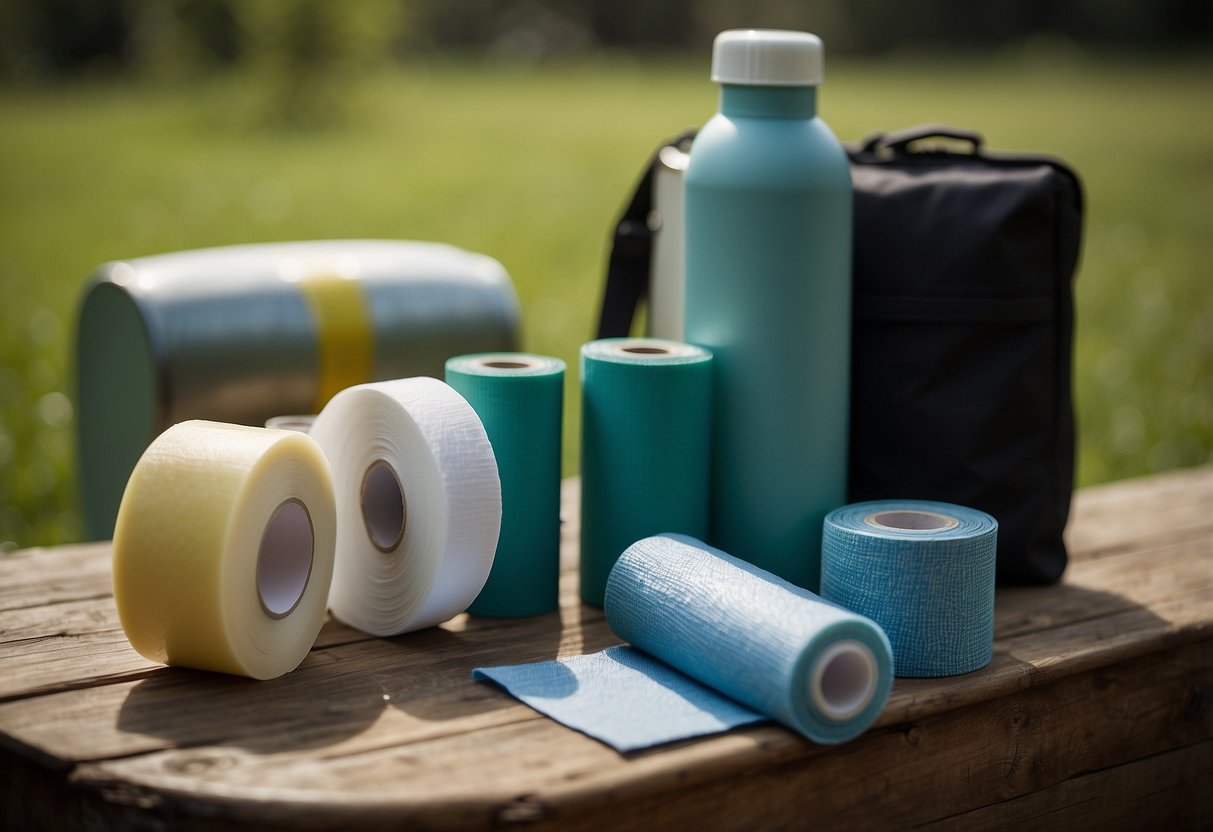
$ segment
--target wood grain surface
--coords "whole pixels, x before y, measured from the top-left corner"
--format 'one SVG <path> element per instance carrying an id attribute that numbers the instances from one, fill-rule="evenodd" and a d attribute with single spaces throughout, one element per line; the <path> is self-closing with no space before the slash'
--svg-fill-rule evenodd
<path id="1" fill-rule="evenodd" d="M 720 829 L 926 827 L 943 829 L 1213 827 L 1213 466 L 1090 489 L 1077 493 L 1068 533 L 1072 562 L 1061 585 L 998 590 L 995 658 L 986 669 L 956 678 L 898 681 L 876 726 L 852 743 L 826 749 L 770 724 L 625 755 L 540 716 L 489 684 L 470 680 L 471 668 L 591 652 L 617 642 L 599 611 L 579 604 L 576 591 L 577 482 L 564 486 L 562 604 L 559 612 L 521 621 L 457 617 L 438 628 L 389 639 L 373 638 L 330 620 L 300 669 L 267 683 L 152 664 L 131 650 L 118 623 L 110 588 L 110 545 L 94 544 L 18 552 L 0 559 L 0 761 L 3 828 L 239 829 L 686 828 Z"/>

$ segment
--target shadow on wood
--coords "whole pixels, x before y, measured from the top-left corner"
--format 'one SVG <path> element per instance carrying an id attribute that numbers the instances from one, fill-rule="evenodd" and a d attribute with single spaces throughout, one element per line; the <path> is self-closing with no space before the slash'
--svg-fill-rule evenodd
<path id="1" fill-rule="evenodd" d="M 331 745 L 369 729 L 387 706 L 386 695 L 375 674 L 367 672 L 367 662 L 358 660 L 357 652 L 347 660 L 326 660 L 323 652 L 313 652 L 298 670 L 274 680 L 256 681 L 223 674 L 179 668 L 163 668 L 132 687 L 122 703 L 116 720 L 120 731 L 159 737 L 180 748 L 204 745 L 234 745 L 260 754 Z M 364 642 L 350 647 L 366 648 L 370 643 Z"/>

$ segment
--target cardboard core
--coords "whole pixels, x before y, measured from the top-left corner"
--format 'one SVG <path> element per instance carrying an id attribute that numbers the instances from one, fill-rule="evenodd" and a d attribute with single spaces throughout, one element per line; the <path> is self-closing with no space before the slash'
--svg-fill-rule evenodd
<path id="1" fill-rule="evenodd" d="M 407 507 L 404 492 L 397 472 L 387 461 L 380 459 L 371 464 L 364 475 L 361 492 L 361 504 L 363 519 L 369 538 L 374 546 L 385 553 L 393 551 L 403 539 L 407 517 Z"/>
<path id="2" fill-rule="evenodd" d="M 670 349 L 663 347 L 656 347 L 634 346 L 632 347 L 625 347 L 621 349 L 624 352 L 635 354 L 646 354 L 661 355 L 670 354 Z"/>
<path id="3" fill-rule="evenodd" d="M 954 518 L 938 513 L 918 510 L 891 510 L 875 513 L 869 516 L 864 520 L 871 525 L 891 529 L 905 531 L 931 531 L 949 529 L 959 526 L 959 521 Z"/>
<path id="4" fill-rule="evenodd" d="M 817 658 L 812 666 L 810 693 L 812 701 L 822 716 L 835 721 L 841 721 L 855 716 L 867 706 L 875 694 L 877 679 L 877 664 L 871 649 L 861 642 L 848 639 L 831 644 Z"/>
<path id="5" fill-rule="evenodd" d="M 271 618 L 284 618 L 297 606 L 308 584 L 314 556 L 314 532 L 310 515 L 305 505 L 296 498 L 291 498 L 281 504 L 273 513 L 264 531 L 259 545 L 257 565 L 257 591 L 263 609 Z"/>
<path id="6" fill-rule="evenodd" d="M 527 369 L 533 366 L 531 363 L 526 362 L 514 361 L 497 360 L 495 361 L 488 361 L 482 362 L 482 366 L 497 369 Z"/>

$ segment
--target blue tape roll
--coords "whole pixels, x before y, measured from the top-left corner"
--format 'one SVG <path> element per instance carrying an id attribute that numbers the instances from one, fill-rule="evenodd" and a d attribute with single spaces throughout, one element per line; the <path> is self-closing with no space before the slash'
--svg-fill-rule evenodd
<path id="1" fill-rule="evenodd" d="M 875 621 L 884 629 L 892 645 L 897 677 L 932 677 L 962 674 L 984 667 L 992 658 L 997 521 L 985 512 L 943 502 L 908 500 L 880 500 L 849 505 L 832 512 L 825 518 L 822 563 L 822 596 Z"/>
<path id="2" fill-rule="evenodd" d="M 702 348 L 665 340 L 617 338 L 592 341 L 581 348 L 582 396 L 580 590 L 583 602 L 601 607 L 608 574 L 622 551 L 640 538 L 667 531 L 707 537 L 709 519 L 708 500 L 712 403 L 711 390 L 711 354 Z"/>
<path id="3" fill-rule="evenodd" d="M 814 594 L 692 538 L 680 535 L 662 535 L 638 541 L 623 553 L 608 576 L 604 613 L 614 633 L 700 682 L 820 743 L 835 744 L 854 738 L 872 724 L 885 705 L 892 685 L 892 658 L 888 639 L 874 622 L 826 602 Z"/>

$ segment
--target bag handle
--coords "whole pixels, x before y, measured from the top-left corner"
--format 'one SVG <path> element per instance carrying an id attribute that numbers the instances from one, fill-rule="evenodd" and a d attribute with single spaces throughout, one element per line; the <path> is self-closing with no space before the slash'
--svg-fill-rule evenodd
<path id="1" fill-rule="evenodd" d="M 628 202 L 614 228 L 598 321 L 597 338 L 628 336 L 639 303 L 648 295 L 652 233 L 648 221 L 652 207 L 652 180 L 662 147 L 669 145 L 686 148 L 695 135 L 696 130 L 689 130 L 664 142 L 647 162 Z M 909 146 L 916 142 L 932 138 L 952 139 L 971 145 L 970 154 L 980 154 L 984 141 L 982 135 L 974 131 L 946 125 L 931 124 L 912 127 L 886 134 L 878 133 L 866 139 L 860 152 L 874 154 L 881 152 L 910 153 Z M 860 160 L 848 146 L 853 161 Z"/>
<path id="2" fill-rule="evenodd" d="M 923 140 L 935 138 L 951 139 L 969 144 L 971 148 L 968 153 L 979 154 L 984 143 L 984 137 L 978 132 L 941 124 L 928 124 L 908 128 L 887 134 L 879 133 L 867 138 L 863 145 L 863 152 L 874 153 L 886 150 L 896 153 L 910 153 L 910 145 Z"/>

